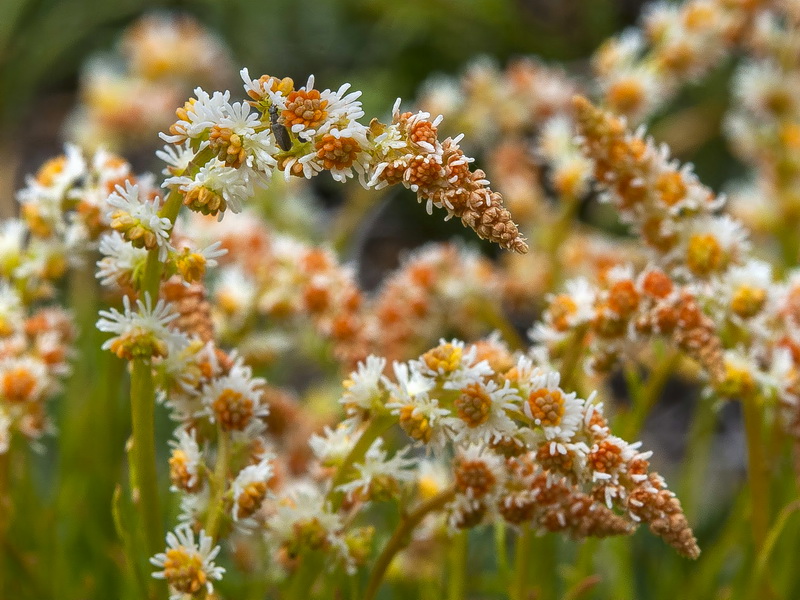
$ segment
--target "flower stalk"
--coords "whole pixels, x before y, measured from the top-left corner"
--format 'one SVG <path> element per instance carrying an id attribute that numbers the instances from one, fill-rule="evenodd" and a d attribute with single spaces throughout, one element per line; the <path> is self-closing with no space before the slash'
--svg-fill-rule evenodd
<path id="1" fill-rule="evenodd" d="M 385 574 L 393 558 L 407 545 L 409 536 L 416 526 L 429 514 L 442 509 L 456 496 L 456 488 L 448 488 L 423 503 L 414 510 L 403 517 L 381 553 L 375 562 L 362 600 L 374 600 L 382 582 Z"/>

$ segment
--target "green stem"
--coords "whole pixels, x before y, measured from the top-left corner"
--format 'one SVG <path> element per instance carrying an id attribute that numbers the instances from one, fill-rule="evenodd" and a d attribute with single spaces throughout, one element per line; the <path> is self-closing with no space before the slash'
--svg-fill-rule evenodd
<path id="1" fill-rule="evenodd" d="M 584 324 L 576 328 L 573 332 L 567 348 L 563 356 L 560 372 L 561 376 L 560 386 L 565 390 L 569 391 L 575 387 L 579 375 L 576 371 L 580 364 L 580 360 L 583 355 L 584 349 L 584 342 L 589 326 Z"/>
<path id="2" fill-rule="evenodd" d="M 351 450 L 338 468 L 332 482 L 327 498 L 331 505 L 334 512 L 340 508 L 345 495 L 336 489 L 346 482 L 353 464 L 362 459 L 374 441 L 395 423 L 395 419 L 392 415 L 386 414 L 374 417 Z"/>
<path id="3" fill-rule="evenodd" d="M 468 531 L 461 531 L 454 536 L 452 545 L 450 549 L 450 568 L 448 582 L 448 600 L 463 600 L 466 587 L 466 574 L 468 550 Z"/>
<path id="4" fill-rule="evenodd" d="M 375 563 L 362 600 L 374 600 L 384 577 L 386 571 L 395 555 L 407 545 L 409 537 L 414 528 L 430 513 L 441 509 L 455 497 L 455 488 L 449 488 L 426 501 L 413 511 L 403 517 Z"/>
<path id="5" fill-rule="evenodd" d="M 11 448 L 7 448 L 6 452 L 0 454 L 0 545 L 4 548 L 10 546 L 8 538 L 8 531 L 10 524 L 12 505 L 10 493 L 10 472 L 9 474 Z M 7 580 L 10 573 L 10 563 L 3 559 L 0 563 L 0 589 L 7 589 Z M 7 551 L 4 555 L 10 558 L 10 554 Z"/>
<path id="6" fill-rule="evenodd" d="M 512 587 L 509 595 L 512 600 L 528 600 L 526 595 L 528 588 L 528 571 L 530 560 L 530 552 L 532 545 L 532 541 L 533 533 L 528 524 L 522 526 L 516 545 L 515 556 L 514 577 L 511 583 Z"/>
<path id="7" fill-rule="evenodd" d="M 654 406 L 660 398 L 665 386 L 678 364 L 681 356 L 678 351 L 671 351 L 667 356 L 658 361 L 656 368 L 650 373 L 647 382 L 638 394 L 633 395 L 632 400 L 634 404 L 632 413 L 627 421 L 624 431 L 625 439 L 632 440 L 638 436 L 644 425 L 645 420 Z"/>
<path id="8" fill-rule="evenodd" d="M 153 407 L 155 392 L 151 366 L 149 361 L 138 359 L 133 361 L 133 369 L 131 377 L 132 445 L 130 450 L 134 501 L 139 507 L 143 523 L 147 549 L 152 555 L 163 549 L 163 525 L 160 510 L 156 464 Z"/>
<path id="9" fill-rule="evenodd" d="M 742 407 L 746 436 L 748 463 L 748 474 L 751 502 L 751 524 L 754 543 L 754 553 L 756 557 L 761 556 L 768 535 L 770 522 L 769 475 L 764 453 L 764 442 L 762 433 L 762 412 L 760 408 L 758 396 L 754 395 L 742 399 Z M 764 584 L 768 579 L 768 567 L 765 567 L 758 585 Z"/>
<path id="10" fill-rule="evenodd" d="M 556 220 L 552 225 L 549 236 L 547 239 L 546 250 L 549 257 L 550 270 L 552 285 L 552 289 L 557 288 L 561 279 L 562 271 L 562 267 L 559 252 L 560 247 L 567 237 L 573 225 L 573 221 L 581 204 L 579 198 L 567 196 L 561 198 L 561 210 Z"/>
<path id="11" fill-rule="evenodd" d="M 488 325 L 499 331 L 503 339 L 508 343 L 512 350 L 525 349 L 527 345 L 514 326 L 502 312 L 500 308 L 490 303 L 487 303 L 482 309 L 480 315 Z"/>
<path id="12" fill-rule="evenodd" d="M 497 520 L 494 525 L 495 557 L 496 555 L 497 566 L 501 581 L 508 581 L 509 569 L 506 542 L 506 532 L 507 530 L 505 522 L 501 520 Z"/>
<path id="13" fill-rule="evenodd" d="M 300 555 L 300 562 L 298 568 L 293 574 L 286 598 L 288 600 L 307 600 L 310 596 L 311 589 L 317 578 L 321 569 L 323 562 L 323 556 L 320 552 L 314 551 L 310 551 Z"/>
<path id="14" fill-rule="evenodd" d="M 209 505 L 210 508 L 205 529 L 207 535 L 216 541 L 224 513 L 224 496 L 227 484 L 227 477 L 229 454 L 229 435 L 220 427 L 218 427 L 218 446 L 216 460 L 211 487 L 213 496 Z"/>

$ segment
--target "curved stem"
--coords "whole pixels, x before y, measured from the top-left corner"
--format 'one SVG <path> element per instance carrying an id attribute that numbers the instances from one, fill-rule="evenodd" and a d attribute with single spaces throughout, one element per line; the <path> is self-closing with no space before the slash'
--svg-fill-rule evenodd
<path id="1" fill-rule="evenodd" d="M 390 414 L 375 416 L 338 468 L 331 484 L 326 500 L 331 503 L 333 512 L 338 511 L 345 495 L 336 489 L 346 481 L 350 470 L 355 462 L 362 459 L 374 441 L 395 423 L 395 418 Z"/>
<path id="2" fill-rule="evenodd" d="M 155 392 L 151 366 L 149 361 L 138 359 L 133 361 L 133 369 L 131 379 L 132 441 L 130 451 L 134 502 L 139 506 L 142 517 L 147 548 L 151 555 L 163 549 L 163 529 L 158 492 L 158 482 L 156 464 L 154 426 L 154 412 L 153 407 Z"/>
<path id="3" fill-rule="evenodd" d="M 362 600 L 374 600 L 381 584 L 386 571 L 395 555 L 407 545 L 409 536 L 415 527 L 430 513 L 441 509 L 455 497 L 455 488 L 448 488 L 423 503 L 413 511 L 403 517 L 375 563 Z"/>
<path id="4" fill-rule="evenodd" d="M 209 505 L 210 511 L 208 515 L 205 529 L 207 535 L 216 540 L 218 536 L 220 526 L 224 512 L 224 495 L 226 490 L 228 458 L 229 452 L 229 435 L 218 426 L 218 448 L 212 482 L 212 490 L 213 496 Z"/>

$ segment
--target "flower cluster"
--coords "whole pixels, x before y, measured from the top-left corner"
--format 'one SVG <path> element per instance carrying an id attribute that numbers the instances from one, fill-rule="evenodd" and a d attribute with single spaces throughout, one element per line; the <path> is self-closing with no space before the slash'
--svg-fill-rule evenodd
<path id="1" fill-rule="evenodd" d="M 0 453 L 8 452 L 11 434 L 15 431 L 34 441 L 53 429 L 44 404 L 61 393 L 60 381 L 70 373 L 68 362 L 72 354 L 71 345 L 76 335 L 72 316 L 58 306 L 59 285 L 69 269 L 82 265 L 97 236 L 109 223 L 104 217 L 105 198 L 114 185 L 133 177 L 129 165 L 117 157 L 101 151 L 89 159 L 76 148 L 68 145 L 64 154 L 46 162 L 18 194 L 21 218 L 5 220 L 0 228 Z"/>
<path id="2" fill-rule="evenodd" d="M 60 391 L 60 382 L 69 372 L 68 362 L 72 352 L 70 345 L 76 335 L 71 316 L 58 308 L 44 308 L 35 311 L 23 306 L 20 296 L 4 282 L 0 286 L 0 319 L 2 330 L 0 334 L 0 454 L 8 453 L 13 433 L 18 433 L 33 442 L 53 430 L 45 405 L 47 401 L 57 396 Z"/>
<path id="3" fill-rule="evenodd" d="M 498 194 L 490 190 L 483 170 L 470 171 L 470 161 L 458 147 L 458 139 L 448 138 L 440 142 L 437 135 L 438 118 L 431 122 L 427 113 L 399 113 L 399 104 L 395 107 L 392 124 L 384 125 L 374 119 L 368 127 L 358 121 L 364 114 L 358 99 L 360 92 L 348 92 L 349 85 L 345 84 L 336 91 L 315 89 L 313 76 L 303 88 L 295 89 L 294 81 L 266 76 L 252 80 L 245 68 L 242 73 L 249 101 L 230 103 L 230 92 L 209 94 L 198 87 L 195 96 L 177 111 L 178 119 L 163 138 L 171 144 L 161 155 L 173 175 L 164 184 L 181 195 L 183 204 L 198 212 L 221 216 L 229 206 L 236 213 L 255 190 L 266 185 L 273 170 L 278 169 L 288 177 L 294 176 L 310 178 L 326 170 L 339 182 L 357 175 L 364 187 L 379 187 L 401 183 L 417 193 L 420 200 L 427 200 L 429 212 L 434 205 L 446 210 L 449 218 L 455 216 L 483 237 L 515 251 L 525 252 L 527 247 Z"/>
<path id="4" fill-rule="evenodd" d="M 514 525 L 529 523 L 543 531 L 562 531 L 576 537 L 628 534 L 642 521 L 685 556 L 695 557 L 700 553 L 677 500 L 657 474 L 648 472 L 649 453 L 612 435 L 594 394 L 585 400 L 560 388 L 558 373 L 537 365 L 528 355 L 512 355 L 501 343 L 489 341 L 469 346 L 460 341 L 442 342 L 411 362 L 393 363 L 394 377 L 379 376 L 386 362 L 373 356 L 349 378 L 342 400 L 349 416 L 343 429 L 329 432 L 322 454 L 335 456 L 343 434 L 349 438 L 367 435 L 364 425 L 385 417 L 387 411 L 412 440 L 440 456 L 445 448 L 454 448 L 450 480 L 454 496 L 445 508 L 451 528 L 468 528 L 499 517 Z M 376 471 L 359 466 L 337 490 L 374 490 Z M 405 477 L 403 450 L 387 461 L 384 452 L 375 451 L 395 482 Z"/>

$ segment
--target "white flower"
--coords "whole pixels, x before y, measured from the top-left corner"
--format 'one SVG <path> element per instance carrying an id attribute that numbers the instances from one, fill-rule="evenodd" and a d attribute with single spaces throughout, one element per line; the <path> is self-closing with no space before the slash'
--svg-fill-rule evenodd
<path id="1" fill-rule="evenodd" d="M 424 355 L 422 359 L 412 362 L 419 371 L 427 377 L 438 380 L 444 388 L 453 390 L 460 389 L 468 385 L 481 382 L 484 378 L 493 374 L 492 370 L 487 361 L 476 362 L 477 349 L 474 345 L 467 351 L 465 351 L 466 344 L 460 340 L 454 339 L 448 342 L 440 338 L 439 346 Z M 432 363 L 436 368 L 432 368 L 424 356 L 440 351 L 447 356 L 447 360 L 440 364 Z"/>
<path id="2" fill-rule="evenodd" d="M 528 331 L 528 335 L 531 340 L 542 344 L 561 341 L 569 334 L 571 330 L 579 325 L 590 321 L 594 316 L 594 306 L 596 299 L 596 290 L 584 276 L 566 281 L 564 292 L 556 295 L 550 294 L 546 298 L 550 306 L 544 315 L 544 322 L 537 323 Z"/>
<path id="3" fill-rule="evenodd" d="M 66 144 L 63 157 L 55 160 L 59 161 L 64 158 L 56 168 L 48 169 L 47 176 L 47 181 L 43 183 L 40 178 L 28 177 L 26 188 L 17 193 L 19 203 L 36 205 L 37 214 L 50 224 L 57 225 L 61 222 L 63 217 L 62 202 L 67 196 L 69 191 L 87 172 L 87 166 L 80 149 L 71 144 Z M 49 166 L 54 166 L 55 161 L 50 161 Z"/>
<path id="4" fill-rule="evenodd" d="M 198 173 L 192 176 L 177 176 L 165 179 L 164 186 L 177 186 L 184 195 L 198 188 L 203 187 L 221 196 L 225 201 L 232 212 L 237 213 L 241 212 L 245 203 L 254 193 L 252 183 L 248 177 L 248 169 L 230 167 L 215 157 L 199 169 Z M 224 212 L 220 211 L 220 220 Z"/>
<path id="5" fill-rule="evenodd" d="M 454 432 L 454 441 L 467 444 L 472 443 L 488 443 L 494 440 L 498 440 L 517 431 L 518 427 L 512 419 L 507 415 L 506 410 L 519 410 L 518 404 L 520 400 L 516 390 L 510 387 L 510 381 L 505 381 L 503 387 L 499 387 L 495 381 L 491 380 L 487 383 L 476 383 L 464 388 L 460 397 L 456 402 L 458 417 L 447 418 L 448 427 Z M 480 413 L 474 415 L 469 411 L 477 408 L 476 404 L 480 404 Z M 463 400 L 464 404 L 460 405 Z"/>
<path id="6" fill-rule="evenodd" d="M 383 372 L 386 366 L 386 359 L 373 355 L 369 355 L 364 362 L 358 362 L 357 370 L 351 373 L 349 379 L 344 383 L 345 391 L 340 401 L 343 404 L 364 409 L 371 409 L 375 402 L 382 395 L 382 380 Z"/>
<path id="7" fill-rule="evenodd" d="M 267 456 L 258 463 L 254 465 L 248 465 L 238 473 L 232 484 L 232 493 L 233 497 L 232 516 L 235 522 L 239 520 L 239 501 L 248 491 L 248 487 L 254 484 L 266 484 L 273 477 L 274 471 L 271 461 L 272 456 Z"/>
<path id="8" fill-rule="evenodd" d="M 318 434 L 313 434 L 309 440 L 309 444 L 316 457 L 325 466 L 335 466 L 340 464 L 350 452 L 360 437 L 360 433 L 354 432 L 351 427 L 344 424 L 339 424 L 334 430 L 325 425 L 322 435 Z"/>
<path id="9" fill-rule="evenodd" d="M 24 317 L 24 313 L 21 299 L 19 294 L 11 285 L 7 280 L 0 280 L 0 331 L 7 329 L 17 329 L 21 324 Z"/>
<path id="10" fill-rule="evenodd" d="M 136 248 L 117 231 L 111 231 L 104 234 L 100 239 L 99 252 L 105 256 L 96 263 L 98 268 L 96 276 L 104 286 L 117 287 L 120 282 L 133 280 L 136 273 L 146 262 L 148 251 L 144 248 Z"/>
<path id="11" fill-rule="evenodd" d="M 224 407 L 238 410 L 231 410 L 231 418 L 222 425 L 235 430 L 241 430 L 245 427 L 254 419 L 267 416 L 269 412 L 269 407 L 261 402 L 263 393 L 261 389 L 267 382 L 262 378 L 253 378 L 251 369 L 238 359 L 227 375 L 215 379 L 210 383 L 204 386 L 200 396 L 204 407 L 203 413 L 214 423 L 219 417 L 215 409 L 215 403 L 222 400 L 226 403 Z M 227 414 L 228 410 L 222 413 Z"/>
<path id="12" fill-rule="evenodd" d="M 261 116 L 256 112 L 251 112 L 251 106 L 247 103 L 233 103 L 229 108 L 226 115 L 217 123 L 220 127 L 229 129 L 242 139 L 242 145 L 248 156 L 248 166 L 253 167 L 259 171 L 260 175 L 267 177 L 271 174 L 271 170 L 277 163 L 273 156 L 278 150 L 268 129 L 258 132 L 257 130 L 261 125 Z"/>
<path id="13" fill-rule="evenodd" d="M 0 407 L 0 454 L 4 454 L 8 452 L 10 445 L 11 434 L 10 430 L 12 423 L 7 411 L 4 408 Z"/>
<path id="14" fill-rule="evenodd" d="M 138 221 L 141 226 L 154 234 L 159 251 L 159 261 L 165 261 L 171 247 L 169 243 L 170 232 L 172 228 L 172 223 L 168 218 L 159 216 L 159 211 L 161 204 L 160 199 L 149 200 L 142 192 L 139 186 L 126 181 L 124 188 L 118 185 L 115 192 L 108 199 L 108 204 L 117 210 L 110 211 L 108 216 L 113 219 L 117 212 L 125 213 Z"/>
<path id="15" fill-rule="evenodd" d="M 9 219 L 4 221 L 0 225 L 0 270 L 4 275 L 9 276 L 20 260 L 24 251 L 25 245 L 25 240 L 28 233 L 28 229 L 25 223 L 18 219 Z"/>
<path id="16" fill-rule="evenodd" d="M 195 89 L 196 100 L 186 112 L 188 118 L 179 120 L 174 126 L 180 133 L 170 135 L 162 133 L 159 134 L 162 139 L 168 143 L 177 144 L 184 142 L 187 138 L 194 139 L 201 137 L 206 130 L 218 123 L 230 111 L 230 92 L 214 92 L 211 96 L 199 87 Z"/>
<path id="17" fill-rule="evenodd" d="M 397 452 L 391 459 L 387 458 L 387 453 L 383 448 L 383 438 L 377 438 L 372 444 L 366 454 L 362 463 L 356 463 L 352 465 L 359 475 L 353 480 L 340 486 L 336 489 L 352 496 L 358 492 L 365 495 L 369 494 L 372 484 L 381 478 L 385 478 L 395 481 L 412 481 L 415 477 L 415 473 L 412 469 L 416 466 L 416 460 L 407 457 L 411 447 L 407 446 Z"/>
<path id="18" fill-rule="evenodd" d="M 221 580 L 226 569 L 215 565 L 214 560 L 221 548 L 213 545 L 213 539 L 201 530 L 196 544 L 191 524 L 182 524 L 175 528 L 175 532 L 169 532 L 166 537 L 168 551 L 154 555 L 150 560 L 151 564 L 164 570 L 153 573 L 154 578 L 166 580 L 170 587 L 170 600 L 180 600 L 189 595 L 194 595 L 204 586 L 208 594 L 213 592 L 213 580 Z"/>
<path id="19" fill-rule="evenodd" d="M 168 445 L 174 449 L 173 457 L 176 451 L 181 453 L 182 464 L 189 476 L 188 480 L 185 482 L 187 489 L 193 488 L 196 484 L 198 480 L 198 469 L 202 460 L 202 454 L 196 439 L 196 430 L 188 431 L 180 427 L 175 433 L 177 440 L 171 440 Z M 170 488 L 171 491 L 179 491 L 178 487 L 173 484 Z"/>
<path id="20" fill-rule="evenodd" d="M 237 266 L 232 266 L 223 270 L 214 292 L 214 297 L 219 308 L 226 314 L 242 318 L 254 307 L 258 290 L 254 281 L 243 269 Z"/>
<path id="21" fill-rule="evenodd" d="M 565 393 L 559 386 L 560 376 L 558 372 L 551 371 L 534 374 L 526 381 L 520 381 L 519 385 L 523 394 L 523 412 L 534 425 L 540 427 L 546 440 L 571 441 L 582 423 L 584 400 L 576 397 L 576 393 Z"/>
<path id="22" fill-rule="evenodd" d="M 275 511 L 266 523 L 268 540 L 280 546 L 301 541 L 296 539 L 299 532 L 306 528 L 315 529 L 315 536 L 324 539 L 330 547 L 345 563 L 348 570 L 353 570 L 352 562 L 347 545 L 340 536 L 344 525 L 339 515 L 333 512 L 320 489 L 308 481 L 298 481 L 286 487 L 283 495 L 277 499 Z"/>
<path id="23" fill-rule="evenodd" d="M 124 309 L 122 313 L 114 308 L 98 312 L 101 318 L 97 321 L 96 326 L 100 331 L 113 333 L 117 335 L 103 343 L 102 349 L 109 349 L 118 341 L 129 334 L 138 336 L 150 334 L 156 340 L 165 341 L 176 334 L 168 329 L 168 324 L 178 317 L 178 313 L 173 312 L 172 306 L 163 299 L 159 299 L 154 308 L 149 293 L 146 293 L 144 302 L 140 299 L 136 299 L 136 311 L 132 307 L 130 297 L 126 295 L 123 299 L 123 305 Z"/>
<path id="24" fill-rule="evenodd" d="M 162 150 L 156 151 L 156 156 L 160 159 L 165 162 L 167 166 L 162 171 L 163 174 L 169 176 L 179 173 L 183 173 L 187 168 L 196 155 L 196 153 L 191 146 L 191 142 L 187 140 L 183 145 L 165 145 Z"/>
<path id="25" fill-rule="evenodd" d="M 384 380 L 391 393 L 390 401 L 386 405 L 393 415 L 401 415 L 401 425 L 403 425 L 403 418 L 418 422 L 425 422 L 430 430 L 430 440 L 423 440 L 435 448 L 442 448 L 451 435 L 447 427 L 446 417 L 450 415 L 452 411 L 440 407 L 437 399 L 428 397 L 436 383 L 422 374 L 415 368 L 409 369 L 408 364 L 395 362 L 393 366 L 397 382 L 396 384 L 385 378 Z"/>

